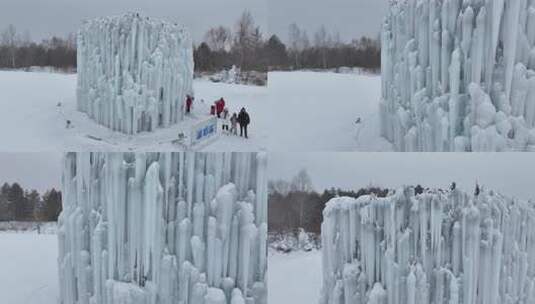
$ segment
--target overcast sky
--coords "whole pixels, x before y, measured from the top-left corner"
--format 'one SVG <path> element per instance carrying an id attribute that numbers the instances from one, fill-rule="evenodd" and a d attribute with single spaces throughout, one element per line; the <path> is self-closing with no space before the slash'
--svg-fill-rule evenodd
<path id="1" fill-rule="evenodd" d="M 24 188 L 35 189 L 41 193 L 53 187 L 59 190 L 61 182 L 61 165 L 62 153 L 57 152 L 43 153 L 8 153 L 2 152 L 0 155 L 0 184 L 6 182 L 10 183 L 17 182 Z"/>
<path id="2" fill-rule="evenodd" d="M 272 179 L 280 178 L 290 180 L 302 167 L 308 171 L 316 189 L 320 191 L 327 188 L 334 187 L 357 190 L 370 184 L 391 188 L 395 188 L 405 185 L 413 185 L 420 184 L 426 187 L 441 187 L 446 189 L 454 180 L 458 187 L 466 191 L 473 191 L 476 180 L 487 188 L 496 190 L 508 196 L 526 199 L 535 199 L 535 153 L 271 153 L 269 159 L 269 174 Z"/>
<path id="3" fill-rule="evenodd" d="M 82 0 L 1 0 L 0 11 L 0 29 L 4 29 L 9 24 L 14 24 L 19 32 L 29 30 L 32 40 L 37 41 L 53 35 L 65 36 L 71 32 L 76 32 L 83 19 L 120 14 L 127 12 L 138 12 L 151 17 L 156 17 L 183 24 L 187 26 L 196 42 L 200 41 L 209 28 L 220 25 L 228 26 L 233 28 L 237 20 L 245 9 L 249 10 L 263 31 L 267 32 L 267 0 Z"/>
<path id="4" fill-rule="evenodd" d="M 388 0 L 325 0 L 321 1 L 313 0 L 269 0 L 268 7 L 268 20 L 270 32 L 278 35 L 283 41 L 287 42 L 288 32 L 288 28 L 290 24 L 295 23 L 301 28 L 307 30 L 310 41 L 313 42 L 313 34 L 323 23 L 329 32 L 339 32 L 341 40 L 346 42 L 350 41 L 354 38 L 359 38 L 364 35 L 375 38 L 379 35 L 381 24 L 387 8 Z"/>

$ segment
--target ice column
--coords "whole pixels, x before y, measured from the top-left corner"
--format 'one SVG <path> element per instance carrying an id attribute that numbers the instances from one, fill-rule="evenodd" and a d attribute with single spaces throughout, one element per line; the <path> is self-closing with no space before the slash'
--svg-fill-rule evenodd
<path id="1" fill-rule="evenodd" d="M 397 151 L 530 151 L 535 149 L 535 0 L 479 0 L 475 1 L 457 0 L 390 0 L 390 8 L 383 25 L 382 36 L 382 99 L 380 104 L 381 134 L 392 143 Z"/>
<path id="2" fill-rule="evenodd" d="M 267 235 L 266 156 L 262 153 L 188 153 L 67 153 L 64 158 L 63 181 L 63 209 L 58 222 L 59 252 L 60 304 L 113 304 L 117 303 L 152 304 L 228 304 L 240 303 L 267 304 L 266 281 Z"/>
<path id="3" fill-rule="evenodd" d="M 193 60 L 192 41 L 188 33 L 182 26 L 152 19 L 132 13 L 124 15 L 102 18 L 84 22 L 78 33 L 77 50 L 77 71 L 78 75 L 77 94 L 77 108 L 99 124 L 103 125 L 113 130 L 129 134 L 134 134 L 145 131 L 153 131 L 157 128 L 169 126 L 182 120 L 184 115 L 183 105 L 187 94 L 192 94 Z"/>
<path id="4" fill-rule="evenodd" d="M 323 212 L 322 234 L 323 272 L 322 304 L 378 303 L 385 304 L 420 304 L 435 303 L 462 304 L 534 303 L 535 295 L 535 205 L 531 202 L 508 198 L 492 191 L 482 191 L 477 195 L 469 195 L 460 191 L 428 190 L 416 196 L 413 188 L 407 187 L 391 193 L 386 197 L 362 196 L 357 199 L 345 197 L 334 198 L 328 202 Z"/>

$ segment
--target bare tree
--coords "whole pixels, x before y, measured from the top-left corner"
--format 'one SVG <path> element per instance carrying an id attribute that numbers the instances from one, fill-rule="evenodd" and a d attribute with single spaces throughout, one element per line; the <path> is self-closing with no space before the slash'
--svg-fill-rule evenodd
<path id="1" fill-rule="evenodd" d="M 277 193 L 283 195 L 287 195 L 290 191 L 290 184 L 289 182 L 285 180 L 279 179 L 280 180 L 269 181 L 268 184 L 268 192 L 271 193 Z"/>
<path id="2" fill-rule="evenodd" d="M 9 55 L 11 59 L 11 67 L 15 69 L 16 46 L 17 48 L 17 35 L 15 26 L 13 24 L 9 24 L 7 28 L 3 31 L 2 36 L 2 44 L 7 47 L 9 51 Z"/>
<path id="3" fill-rule="evenodd" d="M 305 208 L 304 204 L 308 202 L 306 194 L 313 192 L 313 187 L 311 179 L 308 173 L 305 169 L 301 169 L 297 174 L 292 180 L 290 187 L 291 187 L 291 191 L 295 192 L 295 201 L 298 205 L 299 223 L 299 227 L 303 227 L 305 216 Z"/>
<path id="4" fill-rule="evenodd" d="M 28 47 L 31 43 L 31 37 L 30 33 L 28 29 L 25 29 L 23 33 L 20 41 L 20 45 L 23 46 Z"/>
<path id="5" fill-rule="evenodd" d="M 292 180 L 291 185 L 291 189 L 292 191 L 303 192 L 309 192 L 313 191 L 313 187 L 311 179 L 308 173 L 305 169 L 301 169 L 297 174 Z"/>
<path id="6" fill-rule="evenodd" d="M 217 26 L 219 27 L 209 29 L 205 35 L 204 40 L 210 48 L 211 50 L 218 51 L 222 51 L 227 49 L 231 41 L 231 37 L 232 35 L 230 29 L 223 26 Z"/>
<path id="7" fill-rule="evenodd" d="M 302 50 L 310 48 L 310 42 L 307 31 L 305 30 L 304 29 L 301 35 L 301 46 Z"/>
<path id="8" fill-rule="evenodd" d="M 327 59 L 326 57 L 327 49 L 330 43 L 330 38 L 325 26 L 323 24 L 314 35 L 314 40 L 315 46 L 321 53 L 322 62 L 322 66 L 324 69 L 327 68 Z"/>
<path id="9" fill-rule="evenodd" d="M 296 68 L 300 67 L 299 66 L 299 55 L 302 50 L 302 45 L 301 41 L 302 36 L 300 28 L 295 23 L 291 23 L 289 27 L 289 36 L 290 49 L 293 53 L 294 57 L 294 63 Z"/>
<path id="10" fill-rule="evenodd" d="M 260 28 L 256 26 L 251 13 L 247 10 L 245 10 L 238 21 L 236 27 L 236 31 L 234 35 L 234 47 L 238 53 L 240 65 L 241 68 L 249 68 L 252 63 L 255 62 L 254 54 L 256 50 L 260 47 L 262 42 L 262 38 Z"/>

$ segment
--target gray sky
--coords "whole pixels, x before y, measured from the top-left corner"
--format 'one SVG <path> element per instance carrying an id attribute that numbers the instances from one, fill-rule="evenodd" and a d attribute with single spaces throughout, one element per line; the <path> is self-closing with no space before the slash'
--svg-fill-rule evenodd
<path id="1" fill-rule="evenodd" d="M 205 32 L 211 27 L 222 25 L 228 26 L 233 28 L 238 18 L 246 8 L 250 11 L 263 32 L 267 32 L 267 0 L 89 0 L 1 0 L 0 13 L 0 29 L 2 30 L 9 24 L 14 24 L 21 34 L 27 28 L 30 32 L 32 40 L 39 41 L 44 38 L 54 35 L 64 36 L 71 32 L 75 32 L 84 19 L 120 14 L 135 11 L 151 17 L 156 17 L 175 22 L 176 21 L 187 26 L 196 42 L 200 41 L 203 37 Z"/>
<path id="2" fill-rule="evenodd" d="M 287 42 L 288 28 L 291 23 L 295 23 L 301 28 L 307 30 L 310 42 L 313 42 L 313 35 L 323 23 L 329 32 L 339 32 L 341 40 L 346 42 L 364 35 L 374 38 L 378 36 L 384 15 L 386 14 L 388 0 L 325 0 L 321 1 L 299 0 L 269 0 L 268 15 L 269 31 L 278 35 L 283 41 Z"/>
<path id="3" fill-rule="evenodd" d="M 6 182 L 10 183 L 17 182 L 24 188 L 36 189 L 41 193 L 53 187 L 59 190 L 61 182 L 61 166 L 62 153 L 58 152 L 34 153 L 8 153 L 2 152 L 0 155 L 0 184 Z"/>
<path id="4" fill-rule="evenodd" d="M 269 173 L 271 178 L 291 179 L 300 169 L 305 168 L 309 173 L 316 189 L 321 191 L 326 188 L 337 187 L 356 190 L 371 184 L 391 188 L 395 188 L 405 185 L 413 185 L 420 184 L 425 187 L 441 187 L 446 189 L 454 180 L 458 187 L 466 191 L 472 191 L 476 181 L 487 188 L 496 190 L 508 196 L 526 199 L 535 199 L 535 153 L 271 153 L 269 159 Z"/>

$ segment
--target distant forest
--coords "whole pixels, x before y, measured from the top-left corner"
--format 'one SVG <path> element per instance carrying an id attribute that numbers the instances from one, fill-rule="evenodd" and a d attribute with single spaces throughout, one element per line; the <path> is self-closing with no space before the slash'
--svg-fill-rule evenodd
<path id="1" fill-rule="evenodd" d="M 319 192 L 313 191 L 311 179 L 305 170 L 301 170 L 291 181 L 279 180 L 269 182 L 268 187 L 269 191 L 268 206 L 268 225 L 270 233 L 297 233 L 298 229 L 302 227 L 305 231 L 319 234 L 321 231 L 321 224 L 323 220 L 322 212 L 327 202 L 331 199 L 338 196 L 345 196 L 357 198 L 363 195 L 375 194 L 378 197 L 385 197 L 388 193 L 388 189 L 384 189 L 370 186 L 357 191 L 332 188 Z"/>
<path id="2" fill-rule="evenodd" d="M 4 183 L 0 188 L 0 221 L 56 221 L 62 209 L 61 198 L 61 192 L 53 188 L 47 191 L 42 194 L 35 190 L 24 189 L 17 183 L 10 184 Z"/>
<path id="3" fill-rule="evenodd" d="M 194 55 L 196 72 L 215 72 L 231 68 L 234 64 L 243 71 L 256 71 L 310 69 L 329 69 L 341 67 L 358 67 L 366 69 L 376 70 L 380 68 L 380 46 L 379 39 L 373 39 L 365 37 L 347 43 L 342 42 L 338 33 L 330 33 L 325 26 L 321 26 L 310 39 L 307 32 L 295 24 L 290 25 L 288 31 L 288 44 L 283 43 L 277 34 L 265 39 L 259 26 L 257 26 L 250 12 L 245 10 L 233 28 L 218 26 L 208 30 L 200 44 L 194 47 Z M 32 67 L 52 67 L 65 70 L 76 68 L 76 34 L 70 34 L 66 38 L 54 37 L 36 43 L 31 40 L 29 30 L 19 33 L 14 25 L 8 25 L 0 34 L 0 68 L 7 69 L 18 69 Z"/>

